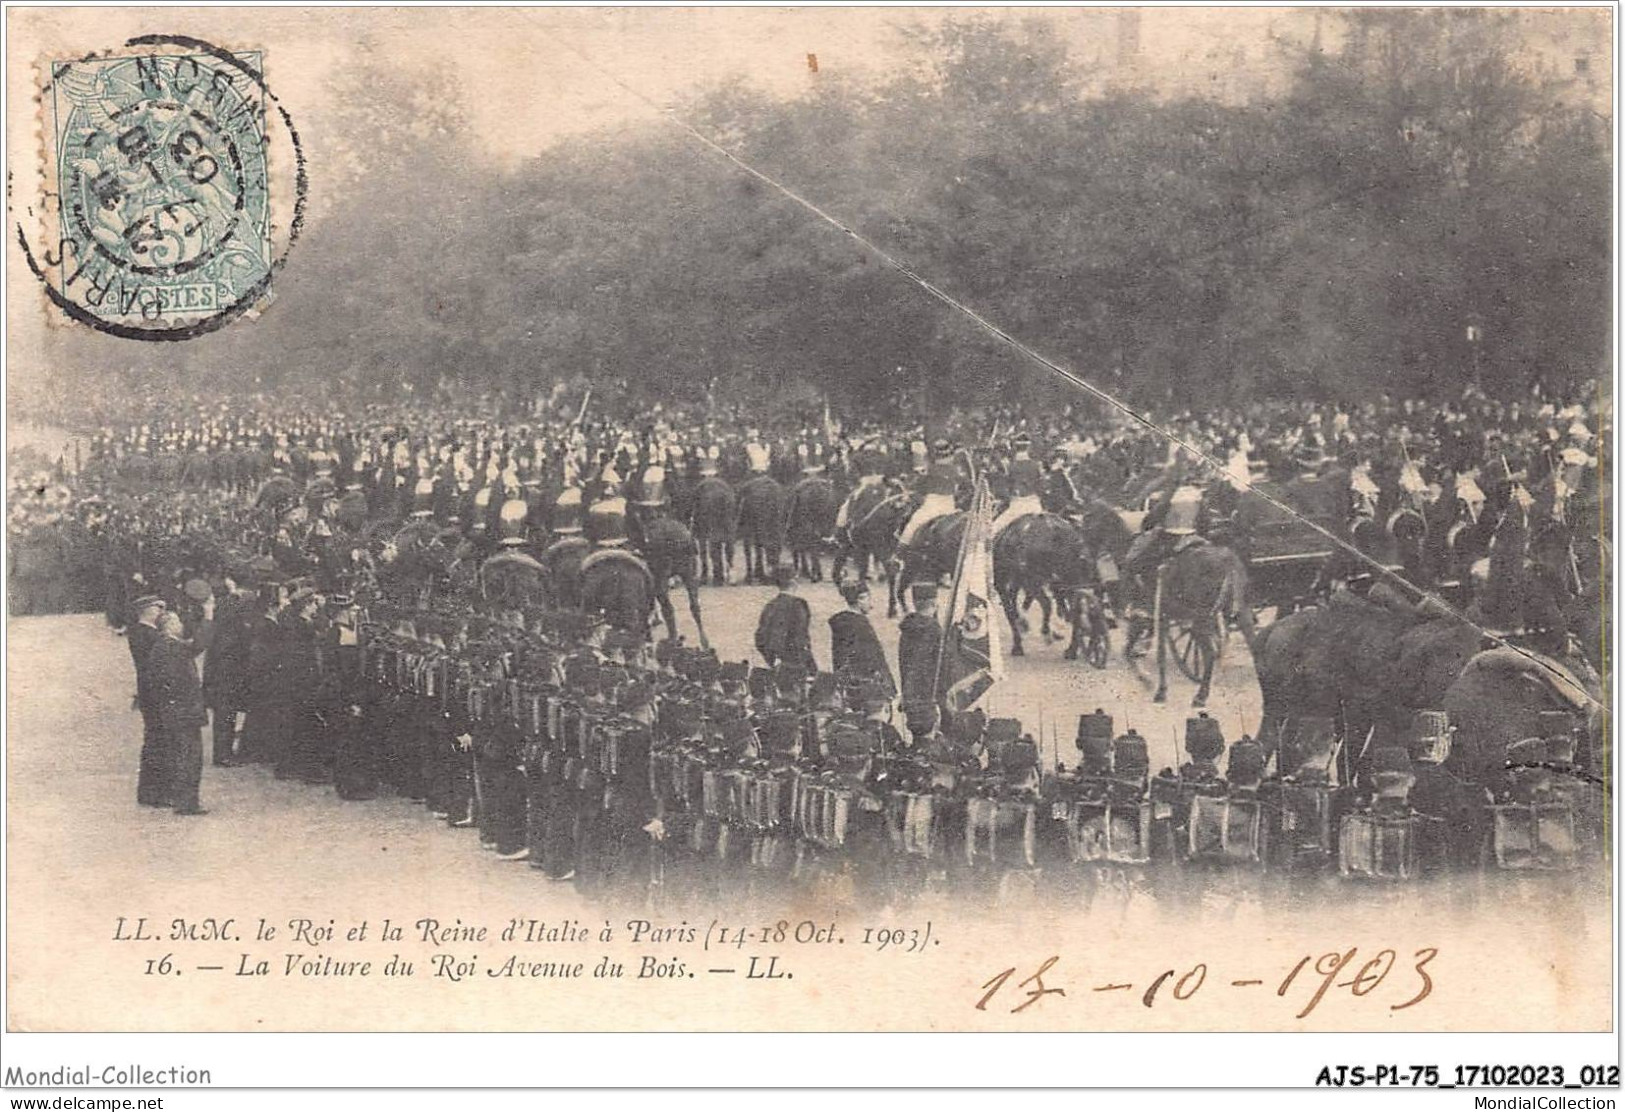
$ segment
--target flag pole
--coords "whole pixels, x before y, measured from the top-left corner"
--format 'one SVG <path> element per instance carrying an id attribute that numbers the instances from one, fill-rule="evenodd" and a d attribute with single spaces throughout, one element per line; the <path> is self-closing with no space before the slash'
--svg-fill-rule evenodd
<path id="1" fill-rule="evenodd" d="M 942 674 L 947 638 L 951 635 L 954 603 L 959 594 L 970 541 L 982 494 L 982 488 L 979 483 L 974 494 L 965 530 L 957 556 L 948 605 L 942 611 L 942 630 L 937 650 L 933 679 L 932 704 L 940 708 L 942 692 L 941 688 Z"/>

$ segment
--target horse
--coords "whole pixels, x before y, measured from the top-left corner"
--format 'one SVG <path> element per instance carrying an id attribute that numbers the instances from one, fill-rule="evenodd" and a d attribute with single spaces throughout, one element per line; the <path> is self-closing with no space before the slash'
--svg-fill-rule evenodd
<path id="1" fill-rule="evenodd" d="M 767 475 L 757 475 L 743 484 L 738 495 L 738 532 L 746 545 L 746 582 L 767 582 L 773 569 L 777 566 L 786 541 L 789 494 L 779 482 Z"/>
<path id="2" fill-rule="evenodd" d="M 822 547 L 833 537 L 839 504 L 834 484 L 828 479 L 820 476 L 809 476 L 800 480 L 791 491 L 788 515 L 788 541 L 797 574 L 804 574 L 813 582 L 821 582 L 823 578 Z"/>
<path id="3" fill-rule="evenodd" d="M 489 557 L 479 566 L 478 583 L 481 597 L 489 606 L 516 609 L 527 609 L 535 607 L 548 607 L 551 602 L 547 569 L 531 555 L 518 549 L 506 549 Z"/>
<path id="4" fill-rule="evenodd" d="M 899 551 L 901 562 L 893 583 L 892 603 L 906 604 L 909 590 L 917 582 L 939 582 L 955 573 L 968 519 L 966 511 L 956 510 L 921 525 L 906 550 Z M 889 607 L 888 617 L 894 612 Z"/>
<path id="5" fill-rule="evenodd" d="M 580 564 L 580 609 L 587 614 L 601 617 L 611 626 L 634 636 L 640 643 L 647 639 L 656 607 L 657 594 L 654 577 L 648 565 L 636 555 L 623 549 L 609 548 L 589 552 Z"/>
<path id="6" fill-rule="evenodd" d="M 694 489 L 690 528 L 699 548 L 700 576 L 718 586 L 725 585 L 733 564 L 738 510 L 734 492 L 727 482 L 717 476 L 706 476 Z"/>
<path id="7" fill-rule="evenodd" d="M 1096 577 L 1103 595 L 1115 610 L 1120 612 L 1124 609 L 1123 586 L 1119 571 L 1135 536 L 1121 512 L 1104 499 L 1097 496 L 1089 499 L 1076 514 L 1069 518 L 1079 531 L 1084 544 L 1094 557 Z"/>
<path id="8" fill-rule="evenodd" d="M 687 527 L 658 509 L 638 508 L 629 517 L 634 546 L 647 563 L 653 578 L 656 600 L 670 639 L 678 640 L 675 611 L 669 595 L 669 588 L 673 580 L 680 581 L 686 589 L 690 612 L 698 631 L 701 649 L 709 649 L 709 643 L 703 624 L 698 593 L 699 577 L 698 545 Z"/>
<path id="9" fill-rule="evenodd" d="M 1041 629 L 1045 639 L 1053 639 L 1052 616 L 1057 612 L 1073 626 L 1065 658 L 1074 661 L 1083 647 L 1086 629 L 1090 648 L 1097 654 L 1106 634 L 1104 615 L 1097 606 L 1086 606 L 1085 592 L 1097 583 L 1092 552 L 1081 531 L 1061 516 L 1047 513 L 1022 516 L 1003 529 L 992 545 L 993 584 L 1011 629 L 1011 655 L 1023 656 L 1021 602 L 1038 601 L 1043 616 Z M 969 516 L 960 510 L 922 525 L 897 577 L 897 594 L 904 595 L 914 583 L 939 580 L 954 573 Z"/>
<path id="10" fill-rule="evenodd" d="M 1080 529 L 1059 515 L 1045 513 L 1023 516 L 1010 523 L 993 541 L 993 581 L 1012 629 L 1012 656 L 1024 655 L 1018 602 L 1022 594 L 1039 602 L 1043 616 L 1042 633 L 1050 639 L 1052 604 L 1071 623 L 1072 631 L 1064 659 L 1075 660 L 1083 647 L 1086 628 L 1091 661 L 1103 666 L 1107 623 L 1097 601 L 1091 604 L 1087 594 L 1098 582 L 1094 554 Z"/>
<path id="11" fill-rule="evenodd" d="M 538 560 L 546 570 L 554 605 L 562 608 L 581 609 L 581 566 L 592 545 L 583 536 L 567 536 L 553 541 L 540 553 Z"/>
<path id="12" fill-rule="evenodd" d="M 1235 621 L 1251 651 L 1256 635 L 1252 612 L 1247 600 L 1247 570 L 1240 557 L 1229 547 L 1204 542 L 1178 552 L 1156 570 L 1149 626 L 1143 617 L 1133 620 L 1125 645 L 1125 656 L 1133 659 L 1138 641 L 1148 632 L 1156 638 L 1158 681 L 1154 702 L 1167 702 L 1167 646 L 1173 624 L 1184 626 L 1193 640 L 1201 674 L 1192 706 L 1204 706 L 1209 695 L 1212 673 L 1224 641 L 1226 618 Z"/>
<path id="13" fill-rule="evenodd" d="M 842 580 L 848 560 L 856 562 L 858 579 L 867 581 L 871 563 L 884 574 L 889 574 L 896 551 L 900 532 L 918 505 L 918 498 L 906 492 L 895 492 L 878 483 L 861 488 L 852 495 L 847 507 L 847 522 L 842 534 L 832 575 L 836 581 Z M 898 598 L 894 590 L 888 590 L 888 617 L 896 617 Z"/>

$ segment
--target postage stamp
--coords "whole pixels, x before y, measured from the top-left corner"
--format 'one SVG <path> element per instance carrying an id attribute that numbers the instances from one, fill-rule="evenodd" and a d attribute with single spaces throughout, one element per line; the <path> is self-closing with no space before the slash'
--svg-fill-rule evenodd
<path id="1" fill-rule="evenodd" d="M 29 252 L 30 265 L 64 315 L 114 335 L 140 339 L 183 339 L 211 331 L 266 299 L 279 257 L 273 238 L 270 97 L 263 80 L 261 51 L 227 51 L 196 40 L 155 38 L 124 50 L 50 62 L 40 101 L 45 144 L 44 251 Z"/>

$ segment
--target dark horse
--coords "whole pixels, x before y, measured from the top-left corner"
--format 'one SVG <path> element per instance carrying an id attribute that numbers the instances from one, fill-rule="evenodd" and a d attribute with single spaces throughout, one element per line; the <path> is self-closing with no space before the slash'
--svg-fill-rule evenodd
<path id="1" fill-rule="evenodd" d="M 823 580 L 822 551 L 833 537 L 839 504 L 834 483 L 820 476 L 809 476 L 800 480 L 791 491 L 788 524 L 788 540 L 796 572 L 805 575 L 814 583 Z"/>
<path id="2" fill-rule="evenodd" d="M 842 579 L 848 559 L 856 564 L 858 578 L 867 582 L 871 562 L 884 575 L 889 575 L 892 561 L 896 553 L 899 534 L 918 504 L 918 499 L 905 492 L 895 492 L 883 484 L 872 484 L 853 493 L 847 508 L 847 515 L 832 576 L 838 581 Z M 898 600 L 895 590 L 888 590 L 888 617 L 896 617 Z"/>
<path id="3" fill-rule="evenodd" d="M 1085 594 L 1096 585 L 1092 553 L 1080 530 L 1057 514 L 1031 514 L 1015 520 L 993 542 L 993 583 L 1011 630 L 1011 655 L 1023 656 L 1021 598 L 1039 603 L 1043 617 L 1041 630 L 1046 638 L 1053 638 L 1051 623 L 1056 612 L 1073 627 L 1065 659 L 1076 659 L 1087 635 L 1092 656 L 1101 664 L 1098 654 L 1106 635 L 1104 615 L 1097 605 L 1089 605 Z M 904 594 L 913 583 L 933 581 L 954 574 L 968 516 L 958 511 L 925 524 L 917 533 L 897 580 L 897 594 Z"/>
<path id="4" fill-rule="evenodd" d="M 1080 529 L 1059 515 L 1045 513 L 1023 516 L 1010 523 L 993 542 L 993 567 L 995 583 L 1012 630 L 1012 655 L 1023 655 L 1018 599 L 1023 595 L 1038 601 L 1043 615 L 1042 633 L 1050 638 L 1052 603 L 1073 628 L 1064 659 L 1074 660 L 1086 646 L 1091 662 L 1101 668 L 1105 663 L 1107 627 L 1095 590 L 1098 584 L 1094 554 Z"/>
<path id="5" fill-rule="evenodd" d="M 1156 570 L 1151 586 L 1151 623 L 1140 617 L 1132 622 L 1124 653 L 1132 658 L 1145 634 L 1155 634 L 1159 683 L 1153 701 L 1167 701 L 1167 647 L 1173 629 L 1187 639 L 1186 655 L 1194 655 L 1194 670 L 1200 674 L 1192 706 L 1205 706 L 1216 661 L 1227 635 L 1227 619 L 1235 621 L 1251 651 L 1256 633 L 1251 608 L 1247 600 L 1247 574 L 1245 565 L 1231 548 L 1204 542 L 1177 553 Z"/>
<path id="6" fill-rule="evenodd" d="M 733 564 L 738 511 L 734 492 L 727 482 L 715 476 L 707 476 L 700 481 L 694 491 L 691 530 L 699 549 L 700 576 L 718 586 L 725 585 Z"/>
<path id="7" fill-rule="evenodd" d="M 553 606 L 568 609 L 581 609 L 581 563 L 591 550 L 591 544 L 582 536 L 569 536 L 555 540 L 544 549 L 538 558 L 546 571 Z"/>
<path id="8" fill-rule="evenodd" d="M 746 569 L 746 582 L 767 582 L 778 564 L 786 542 L 789 494 L 778 481 L 766 475 L 757 475 L 742 485 L 738 495 L 738 533 L 745 543 Z"/>
<path id="9" fill-rule="evenodd" d="M 580 568 L 580 588 L 581 610 L 588 614 L 602 617 L 609 625 L 632 635 L 641 642 L 647 639 L 656 605 L 655 580 L 648 565 L 639 557 L 625 549 L 593 550 L 582 562 Z"/>
<path id="10" fill-rule="evenodd" d="M 682 583 L 687 593 L 690 612 L 698 632 L 701 648 L 710 648 L 703 624 L 698 593 L 699 579 L 697 545 L 688 528 L 655 508 L 640 507 L 635 509 L 630 518 L 633 544 L 647 564 L 653 579 L 657 604 L 671 640 L 678 640 L 675 611 L 669 595 L 669 588 L 674 580 Z"/>

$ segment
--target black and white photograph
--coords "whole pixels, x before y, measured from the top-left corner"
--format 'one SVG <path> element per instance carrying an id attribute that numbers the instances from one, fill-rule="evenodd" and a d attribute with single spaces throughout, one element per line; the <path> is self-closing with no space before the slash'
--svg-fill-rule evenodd
<path id="1" fill-rule="evenodd" d="M 1616 821 L 1611 744 L 1615 7 L 1147 7 L 7 7 L 5 1017 L 8 1033 L 793 1032 L 1616 1033 Z M 1617 1088 L 1617 1034 L 1602 1057 L 1418 1052 L 1379 1075 L 1352 1040 L 1327 1057 L 1258 1062 L 1260 1085 Z M 218 1086 L 201 1065 L 76 1063 L 10 1060 L 7 1088 Z M 266 1059 L 230 1084 L 299 1084 Z"/>

